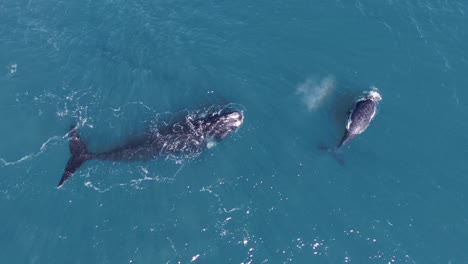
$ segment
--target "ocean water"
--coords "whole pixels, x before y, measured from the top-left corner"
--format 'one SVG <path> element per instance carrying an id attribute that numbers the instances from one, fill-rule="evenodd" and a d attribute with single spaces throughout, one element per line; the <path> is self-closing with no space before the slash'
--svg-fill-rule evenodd
<path id="1" fill-rule="evenodd" d="M 414 0 L 294 1 L 163 1 L 152 0 L 56 1 L 47 0 L 13 1 L 1 0 L 0 10 L 0 263 L 452 263 L 468 263 L 468 132 L 468 3 L 464 1 Z M 160 158 L 148 162 L 118 163 L 99 161 L 89 161 L 60 189 L 56 188 L 69 155 L 67 133 L 70 126 L 76 123 L 89 149 L 100 152 L 140 133 L 157 120 L 169 119 L 179 113 L 229 103 L 235 104 L 244 111 L 245 121 L 240 130 L 213 148 L 189 158 Z M 372 86 L 378 87 L 383 99 L 377 115 L 368 129 L 343 150 L 344 166 L 340 165 L 330 153 L 320 150 L 319 145 L 336 145 L 344 131 L 347 113 L 355 100 Z"/>

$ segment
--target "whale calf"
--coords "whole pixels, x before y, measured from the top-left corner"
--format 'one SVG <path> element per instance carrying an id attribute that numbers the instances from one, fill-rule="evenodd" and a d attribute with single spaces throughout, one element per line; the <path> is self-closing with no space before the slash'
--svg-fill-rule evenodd
<path id="1" fill-rule="evenodd" d="M 367 93 L 364 97 L 359 99 L 355 104 L 348 118 L 346 127 L 345 132 L 341 140 L 336 148 L 336 151 L 340 150 L 344 145 L 353 139 L 353 138 L 362 133 L 367 129 L 370 123 L 373 119 L 377 111 L 377 105 L 382 99 L 381 95 L 378 93 L 377 89 L 373 89 Z"/>
<path id="2" fill-rule="evenodd" d="M 236 130 L 242 125 L 244 117 L 243 112 L 225 108 L 220 110 L 193 116 L 189 115 L 185 116 L 185 120 L 167 126 L 159 130 L 151 131 L 140 137 L 132 140 L 124 144 L 105 152 L 95 153 L 88 151 L 78 132 L 76 127 L 72 126 L 69 135 L 69 147 L 71 156 L 67 163 L 63 174 L 58 185 L 60 188 L 86 161 L 95 159 L 100 160 L 125 161 L 130 161 L 147 160 L 161 156 L 174 155 L 186 155 L 200 152 L 207 148 L 209 148 Z"/>

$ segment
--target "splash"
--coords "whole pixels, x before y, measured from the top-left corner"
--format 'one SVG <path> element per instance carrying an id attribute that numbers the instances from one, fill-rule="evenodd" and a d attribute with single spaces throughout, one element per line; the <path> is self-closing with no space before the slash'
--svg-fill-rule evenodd
<path id="1" fill-rule="evenodd" d="M 298 86 L 295 92 L 302 97 L 302 101 L 304 102 L 310 112 L 311 111 L 316 110 L 322 103 L 327 96 L 332 92 L 335 87 L 335 78 L 330 75 L 323 78 L 317 78 L 315 77 L 309 78 L 303 83 Z"/>
<path id="2" fill-rule="evenodd" d="M 17 71 L 17 64 L 12 64 L 8 67 L 9 69 L 9 73 L 10 75 L 14 75 Z"/>

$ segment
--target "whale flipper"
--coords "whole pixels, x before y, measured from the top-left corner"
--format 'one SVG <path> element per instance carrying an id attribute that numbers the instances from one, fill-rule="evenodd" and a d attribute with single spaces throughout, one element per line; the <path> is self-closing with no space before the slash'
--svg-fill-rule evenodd
<path id="1" fill-rule="evenodd" d="M 92 158 L 92 155 L 89 154 L 85 145 L 82 141 L 78 132 L 74 126 L 71 126 L 70 137 L 70 141 L 69 145 L 71 157 L 69 159 L 66 165 L 65 170 L 61 179 L 58 185 L 58 188 L 62 186 L 66 180 L 68 180 L 79 167 L 87 160 Z"/>

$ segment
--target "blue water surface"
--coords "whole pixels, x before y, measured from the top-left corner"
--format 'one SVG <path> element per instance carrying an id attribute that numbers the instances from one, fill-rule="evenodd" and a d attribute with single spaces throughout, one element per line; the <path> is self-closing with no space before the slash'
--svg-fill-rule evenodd
<path id="1" fill-rule="evenodd" d="M 464 1 L 417 0 L 291 1 L 106 0 L 102 1 L 50 0 L 10 1 L 2 0 L 0 7 L 0 263 L 452 263 L 468 263 L 468 166 L 466 160 L 468 152 L 468 3 Z M 60 189 L 56 188 L 69 156 L 67 131 L 75 123 L 90 150 L 103 151 L 145 131 L 150 125 L 180 113 L 233 102 L 244 111 L 245 121 L 240 130 L 213 148 L 193 157 L 156 159 L 149 162 L 118 163 L 90 160 Z M 343 150 L 344 166 L 340 165 L 332 154 L 319 148 L 337 144 L 344 131 L 347 113 L 354 101 L 372 86 L 377 87 L 383 98 L 377 116 L 368 129 Z"/>

